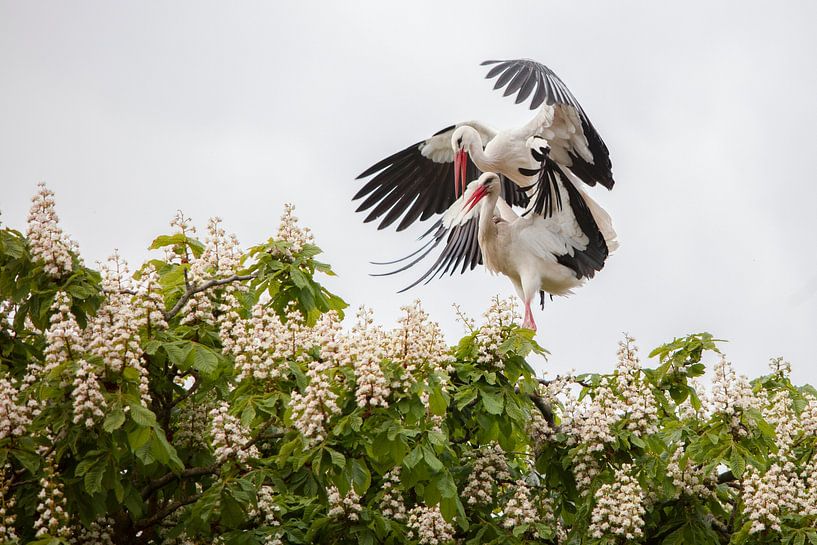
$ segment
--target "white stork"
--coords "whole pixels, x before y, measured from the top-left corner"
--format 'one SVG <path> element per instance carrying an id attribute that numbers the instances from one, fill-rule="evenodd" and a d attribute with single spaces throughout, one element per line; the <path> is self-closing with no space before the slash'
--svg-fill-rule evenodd
<path id="1" fill-rule="evenodd" d="M 488 171 L 470 184 L 465 192 L 445 213 L 435 238 L 438 242 L 448 233 L 448 242 L 440 257 L 426 274 L 411 286 L 441 270 L 444 275 L 453 262 L 455 269 L 461 260 L 478 262 L 480 257 L 488 271 L 502 274 L 510 279 L 525 308 L 523 327 L 537 330 L 530 304 L 536 294 L 567 295 L 599 269 L 608 253 L 617 247 L 616 235 L 608 214 L 593 200 L 570 182 L 559 186 L 561 200 L 570 205 L 554 211 L 551 216 L 534 215 L 520 217 L 499 197 L 502 190 L 500 176 Z M 598 226 L 595 237 L 586 235 L 588 221 Z"/>
<path id="2" fill-rule="evenodd" d="M 534 212 L 548 216 L 559 203 L 557 186 L 571 175 L 593 187 L 597 182 L 611 190 L 614 184 L 608 149 L 578 102 L 558 76 L 546 66 L 530 60 L 486 61 L 482 65 L 493 65 L 486 78 L 498 77 L 494 89 L 505 87 L 504 96 L 517 93 L 516 103 L 521 103 L 532 95 L 530 109 L 540 108 L 532 120 L 522 127 L 498 132 L 482 122 L 470 121 L 450 126 L 380 161 L 359 175 L 358 180 L 374 175 L 352 199 L 365 198 L 356 211 L 371 210 L 364 221 L 369 222 L 382 217 L 378 229 L 385 228 L 403 216 L 396 230 L 403 230 L 418 219 L 423 220 L 445 211 L 461 193 L 466 180 L 475 179 L 481 171 L 490 171 L 503 175 L 502 195 L 508 204 L 526 206 L 531 196 L 535 195 Z M 550 160 L 545 161 L 540 149 L 548 147 Z M 526 190 L 535 187 L 535 192 Z"/>

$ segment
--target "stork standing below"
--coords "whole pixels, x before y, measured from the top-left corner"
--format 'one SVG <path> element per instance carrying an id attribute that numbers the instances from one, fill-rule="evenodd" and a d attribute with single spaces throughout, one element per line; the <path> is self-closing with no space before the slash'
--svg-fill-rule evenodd
<path id="1" fill-rule="evenodd" d="M 530 303 L 540 290 L 555 295 L 566 295 L 572 293 L 572 289 L 582 284 L 585 278 L 564 262 L 563 258 L 571 254 L 576 255 L 587 249 L 589 241 L 583 232 L 576 217 L 571 214 L 559 214 L 546 218 L 541 216 L 519 217 L 500 199 L 500 177 L 490 172 L 481 175 L 479 179 L 471 184 L 467 195 L 457 201 L 449 211 L 449 223 L 455 224 L 476 219 L 478 225 L 477 236 L 485 266 L 489 271 L 502 274 L 510 279 L 525 308 L 523 327 L 537 330 Z M 604 236 L 606 245 L 612 251 L 617 245 L 609 216 L 590 198 L 585 195 L 583 201 L 588 204 L 587 213 L 592 215 Z M 561 197 L 566 200 L 577 197 L 566 190 Z"/>

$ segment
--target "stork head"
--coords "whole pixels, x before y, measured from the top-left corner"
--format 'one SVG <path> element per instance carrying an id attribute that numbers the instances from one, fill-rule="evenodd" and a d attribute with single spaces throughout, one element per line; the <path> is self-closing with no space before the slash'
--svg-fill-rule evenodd
<path id="1" fill-rule="evenodd" d="M 472 127 L 468 125 L 462 125 L 456 129 L 452 135 L 451 140 L 452 149 L 455 153 L 454 160 L 455 165 L 454 170 L 454 175 L 455 197 L 459 197 L 460 194 L 464 193 L 467 182 L 467 178 L 468 150 L 474 145 L 481 147 L 481 138 L 478 132 Z"/>
<path id="2" fill-rule="evenodd" d="M 487 195 L 498 195 L 500 192 L 500 178 L 497 174 L 490 172 L 485 172 L 478 179 L 476 188 L 464 205 L 465 214 L 472 209 Z"/>

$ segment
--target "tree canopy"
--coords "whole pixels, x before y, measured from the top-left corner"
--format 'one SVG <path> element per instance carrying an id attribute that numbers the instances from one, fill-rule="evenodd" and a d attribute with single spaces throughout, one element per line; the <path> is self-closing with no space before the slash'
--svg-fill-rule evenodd
<path id="1" fill-rule="evenodd" d="M 151 242 L 157 256 L 132 270 L 117 253 L 94 269 L 84 264 L 77 246 L 59 227 L 53 194 L 42 184 L 34 198 L 25 233 L 6 227 L 0 230 L 0 543 L 159 544 L 480 544 L 767 543 L 817 544 L 817 479 L 813 455 L 817 441 L 817 391 L 792 384 L 788 362 L 773 358 L 770 374 L 751 380 L 737 375 L 710 333 L 679 337 L 649 353 L 654 367 L 643 367 L 633 338 L 621 340 L 614 372 L 537 378 L 529 358 L 548 354 L 518 322 L 514 301 L 494 298 L 480 321 L 461 315 L 466 335 L 452 347 L 418 302 L 406 306 L 395 329 L 382 329 L 365 307 L 345 319 L 346 303 L 319 283 L 332 269 L 317 259 L 321 252 L 287 204 L 276 236 L 244 250 L 214 217 L 202 236 L 181 212 L 171 222 L 172 232 Z M 708 387 L 700 380 L 711 365 Z"/>

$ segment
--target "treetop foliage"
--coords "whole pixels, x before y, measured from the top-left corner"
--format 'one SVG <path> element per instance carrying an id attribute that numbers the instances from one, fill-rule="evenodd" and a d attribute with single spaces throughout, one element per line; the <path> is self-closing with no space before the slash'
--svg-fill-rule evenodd
<path id="1" fill-rule="evenodd" d="M 770 374 L 751 380 L 737 375 L 709 333 L 680 337 L 654 350 L 655 368 L 643 368 L 633 338 L 621 340 L 614 372 L 540 378 L 529 365 L 531 355 L 546 355 L 529 330 L 519 328 L 513 300 L 493 299 L 480 323 L 461 315 L 467 334 L 452 348 L 418 302 L 406 306 L 396 328 L 385 331 L 363 307 L 343 325 L 346 303 L 318 282 L 333 270 L 317 259 L 321 251 L 287 205 L 277 234 L 245 251 L 214 217 L 202 238 L 181 212 L 171 222 L 172 232 L 152 241 L 157 255 L 132 272 L 117 253 L 93 270 L 82 261 L 77 246 L 60 229 L 52 193 L 42 184 L 33 200 L 26 232 L 0 229 L 0 543 L 299 544 L 664 544 L 817 543 L 817 480 L 813 456 L 817 432 L 817 391 L 791 384 L 789 364 L 774 358 Z M 710 365 L 709 388 L 700 381 Z"/>

